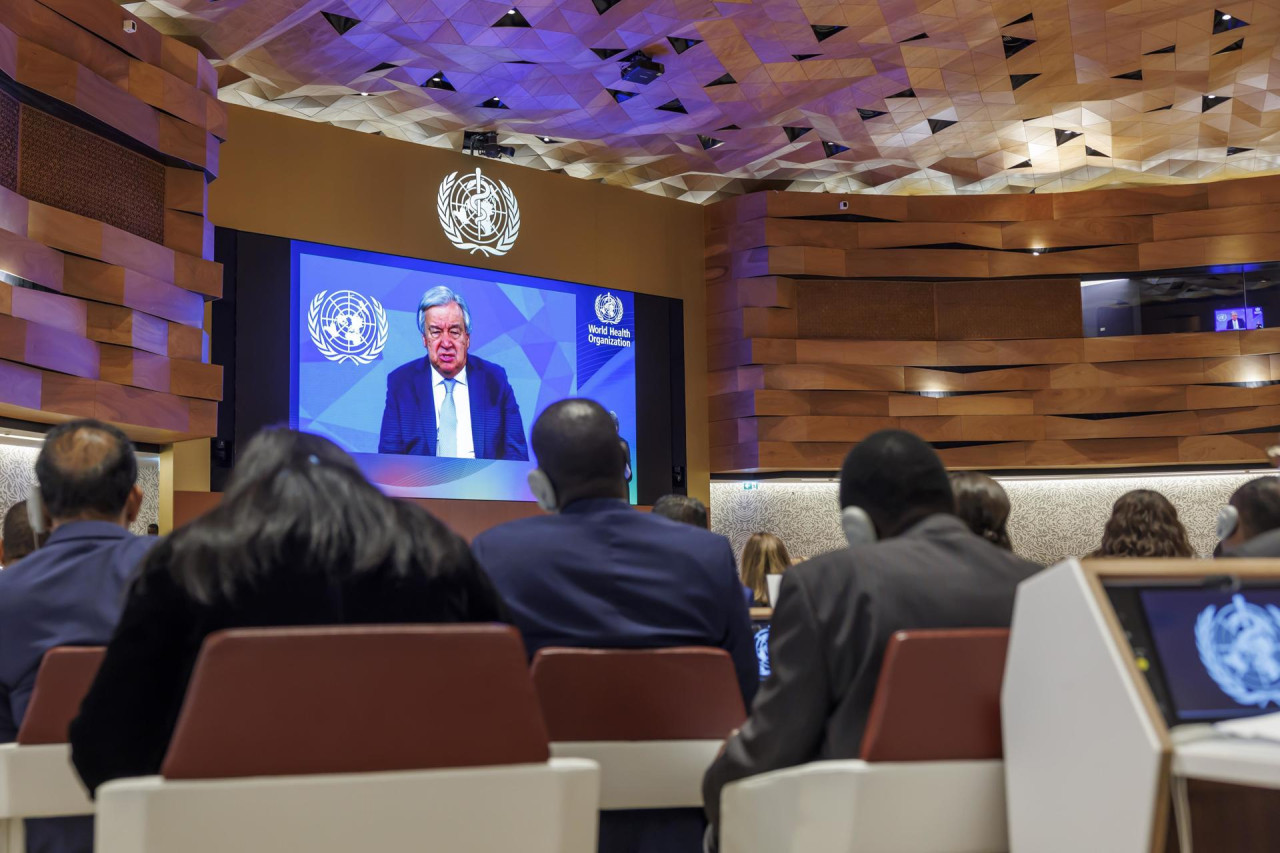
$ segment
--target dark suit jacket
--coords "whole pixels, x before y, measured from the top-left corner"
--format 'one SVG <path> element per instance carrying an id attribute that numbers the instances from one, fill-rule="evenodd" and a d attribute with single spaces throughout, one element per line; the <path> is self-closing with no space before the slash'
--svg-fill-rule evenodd
<path id="1" fill-rule="evenodd" d="M 764 684 L 748 720 L 705 775 L 703 790 L 709 819 L 718 820 L 721 788 L 730 782 L 756 774 L 818 760 L 857 758 L 888 639 L 896 630 L 913 629 L 1009 626 L 1016 585 L 1041 568 L 977 537 L 955 516 L 934 514 L 899 536 L 881 543 L 828 553 L 786 571 L 772 622 L 770 644 L 772 675 Z"/>
<path id="2" fill-rule="evenodd" d="M 194 598 L 174 579 L 169 567 L 170 543 L 163 540 L 130 590 L 120 624 L 108 646 L 104 662 L 71 728 L 72 761 L 90 792 L 111 779 L 159 773 L 199 650 L 206 636 L 218 630 L 241 627 L 277 627 L 352 624 L 388 624 L 508 621 L 496 591 L 474 560 L 465 543 L 433 518 L 441 546 L 435 571 L 402 575 L 384 567 L 335 578 L 301 565 L 263 577 L 239 592 L 234 604 L 221 597 L 210 605 Z"/>
<path id="3" fill-rule="evenodd" d="M 476 459 L 528 460 L 527 442 L 517 401 L 502 367 L 469 354 L 466 365 L 468 398 Z M 428 357 L 400 366 L 388 375 L 386 402 L 381 427 L 378 452 L 385 454 L 420 455 L 432 456 L 436 455 L 437 431 L 431 369 Z"/>
<path id="4" fill-rule="evenodd" d="M 758 686 L 758 666 L 745 598 L 728 540 L 708 531 L 635 510 L 623 501 L 605 499 L 576 501 L 559 513 L 514 521 L 489 530 L 474 539 L 472 549 L 502 595 L 531 655 L 544 646 L 615 648 L 652 648 L 690 645 L 726 648 L 733 658 L 743 696 L 748 708 Z"/>
<path id="5" fill-rule="evenodd" d="M 13 742 L 24 717 L 39 665 L 46 650 L 66 645 L 104 645 L 109 640 L 120 617 L 128 581 L 156 538 L 135 536 L 118 525 L 106 522 L 86 521 L 67 524 L 56 529 L 44 546 L 0 573 L 0 742 Z M 63 853 L 91 853 L 93 845 L 93 821 L 89 816 L 26 821 L 27 850 Z"/>
<path id="6" fill-rule="evenodd" d="M 1226 551 L 1223 556 L 1234 558 L 1280 558 L 1280 528 L 1262 533 L 1234 548 Z"/>

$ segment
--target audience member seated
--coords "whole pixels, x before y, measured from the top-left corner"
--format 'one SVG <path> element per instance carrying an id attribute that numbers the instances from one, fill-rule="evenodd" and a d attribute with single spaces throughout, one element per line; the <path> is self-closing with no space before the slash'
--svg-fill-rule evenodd
<path id="1" fill-rule="evenodd" d="M 627 458 L 607 411 L 591 400 L 571 399 L 551 404 L 532 426 L 532 446 L 539 467 L 530 474 L 530 488 L 549 515 L 510 522 L 479 535 L 472 544 L 476 555 L 502 594 L 531 654 L 544 647 L 650 648 L 680 646 L 722 647 L 731 654 L 745 703 L 749 707 L 758 683 L 758 666 L 746 603 L 729 543 L 724 537 L 628 506 L 624 473 Z M 695 809 L 689 814 L 604 812 L 600 829 L 600 850 L 698 851 L 703 821 Z"/>
<path id="2" fill-rule="evenodd" d="M 147 535 L 152 536 L 159 536 L 159 525 L 156 523 L 150 523 L 147 527 Z"/>
<path id="3" fill-rule="evenodd" d="M 77 420 L 55 427 L 47 435 L 35 465 L 43 524 L 52 531 L 45 545 L 0 573 L 0 742 L 13 742 L 24 716 L 43 654 L 54 646 L 106 644 L 118 622 L 127 581 L 155 540 L 132 535 L 127 529 L 139 513 L 144 496 L 137 482 L 137 460 L 130 440 L 118 429 L 95 420 Z M 93 844 L 92 817 L 27 820 L 26 833 L 29 853 L 89 853 Z M 7 516 L 4 535 L 10 535 Z"/>
<path id="4" fill-rule="evenodd" d="M 752 592 L 752 606 L 763 607 L 771 607 L 767 577 L 771 575 L 781 575 L 791 566 L 791 560 L 785 545 L 778 536 L 767 532 L 757 532 L 748 539 L 743 551 L 741 569 L 742 582 Z"/>
<path id="5" fill-rule="evenodd" d="M 718 819 L 721 789 L 728 783 L 749 776 L 817 760 L 857 758 L 887 643 L 899 630 L 1010 626 L 1016 585 L 1041 568 L 973 534 L 954 513 L 954 500 L 946 471 L 932 447 L 911 433 L 890 429 L 871 435 L 848 454 L 842 468 L 839 492 L 842 524 L 850 548 L 816 557 L 790 569 L 782 578 L 782 592 L 773 614 L 770 644 L 772 675 L 765 683 L 747 721 L 706 773 L 703 796 L 713 825 Z"/>
<path id="6" fill-rule="evenodd" d="M 285 429 L 270 429 L 249 442 L 218 508 L 156 543 L 129 590 L 120 625 L 107 648 L 102 667 L 71 728 L 72 761 L 90 791 L 115 778 L 155 774 L 161 766 L 200 646 L 208 634 L 226 628 L 394 623 L 487 622 L 504 620 L 500 599 L 463 540 L 418 506 L 385 497 L 363 477 L 352 458 L 326 439 Z"/>
<path id="7" fill-rule="evenodd" d="M 1123 494 L 1113 505 L 1112 514 L 1105 527 L 1100 547 L 1089 555 L 1090 558 L 1150 558 L 1154 557 L 1187 558 L 1196 556 L 1174 506 L 1160 492 L 1140 489 Z"/>
<path id="8" fill-rule="evenodd" d="M 1231 496 L 1228 504 L 1220 511 L 1217 530 L 1221 550 L 1226 556 L 1271 558 L 1280 557 L 1280 477 L 1272 475 L 1257 478 L 1244 483 Z"/>
<path id="9" fill-rule="evenodd" d="M 1010 499 L 1003 487 L 994 479 L 983 473 L 971 471 L 951 472 L 949 476 L 956 503 L 956 514 L 969 528 L 972 532 L 1007 550 L 1013 551 L 1011 538 L 1006 528 L 1011 509 Z"/>
<path id="10" fill-rule="evenodd" d="M 709 516 L 707 508 L 700 500 L 686 495 L 669 494 L 659 498 L 654 504 L 652 508 L 653 513 L 673 520 L 709 530 Z"/>
<path id="11" fill-rule="evenodd" d="M 26 501 L 20 501 L 9 508 L 5 514 L 0 532 L 0 569 L 12 566 L 36 549 L 35 537 L 30 525 Z"/>

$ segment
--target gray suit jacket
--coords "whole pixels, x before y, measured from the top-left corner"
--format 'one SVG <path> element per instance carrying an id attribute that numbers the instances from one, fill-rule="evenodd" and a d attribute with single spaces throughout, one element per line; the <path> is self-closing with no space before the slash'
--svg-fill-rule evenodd
<path id="1" fill-rule="evenodd" d="M 712 823 L 718 822 L 721 789 L 730 781 L 812 761 L 857 757 L 888 639 L 896 631 L 909 629 L 1009 626 L 1016 584 L 1042 568 L 974 536 L 957 517 L 939 514 L 927 517 L 896 538 L 871 545 L 829 553 L 790 569 L 783 577 L 779 603 L 773 615 L 770 642 L 772 673 L 759 692 L 748 720 L 708 771 L 702 784 L 707 812 Z"/>

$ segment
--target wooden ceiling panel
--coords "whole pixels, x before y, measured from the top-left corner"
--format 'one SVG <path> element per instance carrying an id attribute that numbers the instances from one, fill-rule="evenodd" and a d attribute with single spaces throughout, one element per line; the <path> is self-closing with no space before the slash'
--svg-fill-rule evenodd
<path id="1" fill-rule="evenodd" d="M 484 0 L 367 0 L 321 4 L 306 0 L 143 0 L 124 4 L 133 14 L 216 55 L 223 100 L 439 147 L 461 147 L 464 129 L 495 129 L 520 163 L 701 203 L 760 188 L 894 194 L 1016 193 L 1207 181 L 1280 170 L 1280 76 L 1271 82 L 1280 8 L 1252 3 L 1224 21 L 1211 2 L 1117 6 L 1109 0 L 1021 0 L 1002 4 L 876 0 L 713 2 L 702 0 L 540 0 L 532 5 Z M 663 75 L 647 85 L 621 80 L 622 64 L 638 49 L 666 67 Z M 210 85 L 172 55 L 164 71 Z"/>

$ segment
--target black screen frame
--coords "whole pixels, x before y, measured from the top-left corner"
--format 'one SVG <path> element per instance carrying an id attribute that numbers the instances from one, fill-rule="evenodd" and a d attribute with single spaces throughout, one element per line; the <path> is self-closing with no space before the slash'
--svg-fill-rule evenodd
<path id="1" fill-rule="evenodd" d="M 289 328 L 292 318 L 292 239 L 226 228 L 215 229 L 215 259 L 224 265 L 224 298 L 213 306 L 212 360 L 224 366 L 226 390 L 211 451 L 211 489 L 223 491 L 239 449 L 262 428 L 290 423 L 291 351 Z M 636 361 L 637 415 L 636 480 L 638 504 L 650 505 L 665 493 L 687 494 L 687 464 L 683 301 L 674 298 L 634 293 L 637 338 L 646 341 Z"/>

